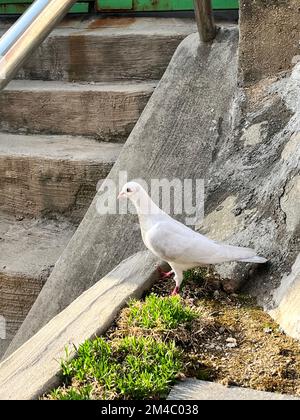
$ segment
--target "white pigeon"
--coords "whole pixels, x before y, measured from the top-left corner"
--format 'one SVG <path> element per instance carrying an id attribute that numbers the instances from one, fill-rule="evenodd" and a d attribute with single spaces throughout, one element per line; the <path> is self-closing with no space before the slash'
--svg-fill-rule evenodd
<path id="1" fill-rule="evenodd" d="M 159 208 L 151 199 L 145 190 L 137 182 L 129 182 L 124 185 L 121 191 L 118 198 L 126 197 L 132 201 L 136 208 L 139 220 L 143 242 L 148 249 L 155 255 L 162 260 L 167 262 L 172 269 L 169 273 L 163 273 L 165 278 L 175 274 L 174 279 L 177 285 L 171 294 L 178 295 L 183 278 L 183 272 L 196 267 L 213 264 L 236 261 L 247 263 L 264 263 L 268 261 L 265 258 L 258 256 L 254 249 L 227 245 L 227 244 L 212 240 L 194 231 L 183 224 L 173 219 Z"/>

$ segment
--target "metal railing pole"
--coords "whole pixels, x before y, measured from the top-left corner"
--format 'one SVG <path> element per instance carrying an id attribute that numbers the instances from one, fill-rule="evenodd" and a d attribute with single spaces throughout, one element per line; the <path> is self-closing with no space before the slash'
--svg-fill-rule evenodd
<path id="1" fill-rule="evenodd" d="M 76 0 L 36 0 L 32 5 L 6 33 L 0 38 L 0 90 L 4 88 L 15 75 L 24 62 L 35 49 L 40 45 L 53 29 L 56 25 L 65 15 Z"/>
<path id="2" fill-rule="evenodd" d="M 194 0 L 195 16 L 198 28 L 200 39 L 203 42 L 211 42 L 215 38 L 217 31 L 216 26 L 214 22 L 211 0 Z"/>
<path id="3" fill-rule="evenodd" d="M 51 0 L 38 0 L 33 3 L 21 17 L 12 25 L 0 39 L 0 56 L 3 56 L 9 49 L 13 44 L 25 31 L 29 27 L 33 21 Z"/>

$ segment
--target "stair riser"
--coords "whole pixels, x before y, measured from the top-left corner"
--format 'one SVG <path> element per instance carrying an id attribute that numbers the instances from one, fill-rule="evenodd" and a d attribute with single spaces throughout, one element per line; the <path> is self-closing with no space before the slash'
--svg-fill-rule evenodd
<path id="1" fill-rule="evenodd" d="M 147 35 L 139 34 L 116 36 L 101 36 L 94 34 L 81 32 L 83 33 L 64 35 L 54 34 L 46 40 L 27 62 L 19 73 L 18 78 L 49 80 L 80 81 L 93 81 L 97 82 L 120 81 L 132 79 L 139 80 L 160 80 L 175 50 L 186 34 L 164 36 L 152 34 Z"/>
<path id="2" fill-rule="evenodd" d="M 0 358 L 4 353 L 8 345 L 15 335 L 35 301 L 43 286 L 44 282 L 39 279 L 29 278 L 18 275 L 6 274 L 1 266 L 0 279 L 0 316 L 5 318 L 6 322 L 6 339 L 0 339 Z"/>
<path id="3" fill-rule="evenodd" d="M 96 186 L 99 180 L 105 179 L 114 163 L 98 163 L 67 160 L 65 161 L 52 159 L 47 160 L 43 159 L 16 156 L 10 157 L 4 156 L 0 156 L 0 209 L 14 215 L 18 215 L 39 216 L 37 215 L 49 216 L 57 214 L 63 214 L 70 218 L 74 223 L 80 222 L 89 206 L 96 192 Z"/>
<path id="4" fill-rule="evenodd" d="M 56 90 L 48 90 L 34 91 L 9 89 L 0 94 L 0 130 L 15 133 L 37 133 L 76 135 L 90 136 L 103 141 L 125 142 L 127 138 L 152 94 L 152 89 L 139 92 L 111 92 Z"/>

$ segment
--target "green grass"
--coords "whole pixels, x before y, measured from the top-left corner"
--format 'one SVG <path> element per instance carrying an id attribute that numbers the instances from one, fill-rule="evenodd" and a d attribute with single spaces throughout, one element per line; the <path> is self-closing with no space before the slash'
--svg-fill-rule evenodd
<path id="1" fill-rule="evenodd" d="M 184 278 L 183 283 L 190 281 L 198 283 L 204 280 L 207 275 L 207 268 L 203 268 L 199 267 L 194 269 L 188 270 L 184 272 Z"/>
<path id="2" fill-rule="evenodd" d="M 167 394 L 170 386 L 175 380 L 177 373 L 181 370 L 180 354 L 173 342 L 166 343 L 150 337 L 128 337 L 112 341 L 106 341 L 102 338 L 97 338 L 93 341 L 88 340 L 79 347 L 76 358 L 62 362 L 62 373 L 65 386 L 55 390 L 50 395 L 50 399 L 63 400 L 80 400 L 113 398 L 126 399 L 136 399 L 155 398 Z"/>
<path id="3" fill-rule="evenodd" d="M 56 400 L 90 400 L 93 387 L 91 386 L 86 386 L 76 389 L 72 387 L 64 389 L 59 389 L 52 391 L 51 395 L 51 399 Z"/>
<path id="4" fill-rule="evenodd" d="M 199 313 L 184 304 L 179 296 L 161 297 L 151 294 L 142 302 L 135 300 L 131 301 L 126 311 L 126 323 L 129 328 L 127 332 L 128 336 L 107 340 L 100 338 L 85 341 L 78 349 L 76 358 L 70 359 L 66 352 L 66 360 L 61 363 L 63 386 L 53 391 L 50 395 L 50 399 L 63 400 L 116 399 L 137 399 L 160 398 L 166 395 L 182 367 L 182 354 L 176 347 L 174 341 L 170 340 L 166 342 L 161 339 L 151 336 L 135 336 L 131 333 L 136 327 L 147 329 L 165 330 L 169 331 L 180 326 L 188 326 L 195 318 L 199 317 Z"/>
<path id="5" fill-rule="evenodd" d="M 183 305 L 180 296 L 159 297 L 152 293 L 151 295 L 147 296 L 144 303 L 136 300 L 131 301 L 129 305 L 128 321 L 128 325 L 140 327 L 148 329 L 158 328 L 159 329 L 175 329 L 180 325 L 189 323 L 200 315 L 188 307 Z"/>

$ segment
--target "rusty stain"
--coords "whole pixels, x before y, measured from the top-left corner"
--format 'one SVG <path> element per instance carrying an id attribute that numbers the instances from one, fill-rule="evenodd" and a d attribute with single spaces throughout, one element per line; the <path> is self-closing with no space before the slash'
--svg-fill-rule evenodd
<path id="1" fill-rule="evenodd" d="M 130 18 L 126 17 L 122 18 L 107 17 L 105 18 L 99 18 L 94 20 L 88 25 L 88 29 L 95 29 L 103 27 L 124 27 L 132 25 L 136 20 L 136 18 Z"/>
<path id="2" fill-rule="evenodd" d="M 82 34 L 78 35 L 72 34 L 69 38 L 69 61 L 68 76 L 68 80 L 71 82 L 80 80 L 81 72 L 83 71 L 82 67 L 82 63 L 84 63 L 88 60 L 83 56 L 85 56 L 87 49 L 86 41 L 86 37 Z"/>

